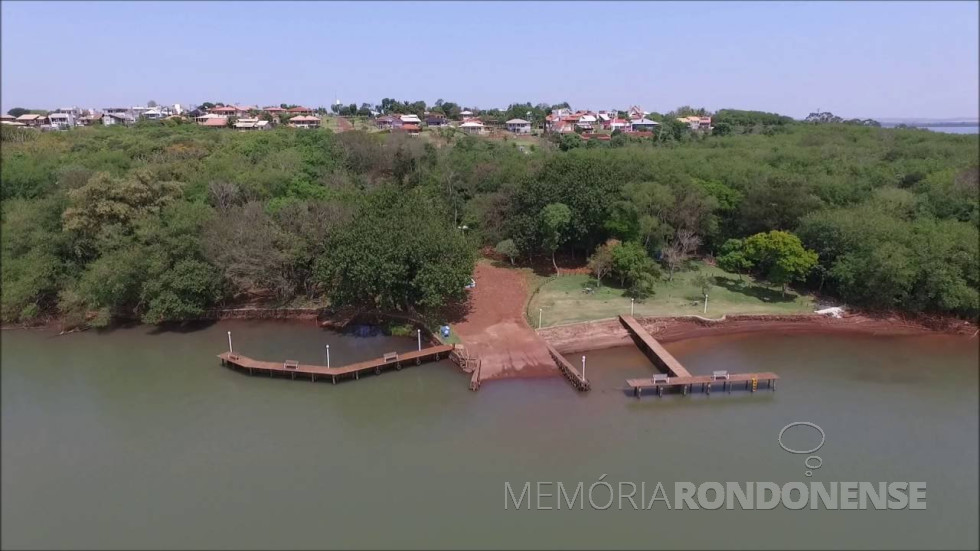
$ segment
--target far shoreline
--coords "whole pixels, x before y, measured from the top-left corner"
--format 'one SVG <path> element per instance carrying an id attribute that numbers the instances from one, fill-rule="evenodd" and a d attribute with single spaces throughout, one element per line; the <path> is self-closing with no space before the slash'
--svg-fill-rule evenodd
<path id="1" fill-rule="evenodd" d="M 692 339 L 758 334 L 782 335 L 825 334 L 876 336 L 950 335 L 974 338 L 978 331 L 977 325 L 964 320 L 943 320 L 942 326 L 930 326 L 920 321 L 903 319 L 896 317 L 875 317 L 865 314 L 850 314 L 838 319 L 818 314 L 794 315 L 734 315 L 714 320 L 694 316 L 678 317 L 637 317 L 637 321 L 659 341 L 666 344 Z M 563 354 L 584 352 L 633 345 L 633 340 L 617 318 L 548 327 L 537 330 L 538 334 Z"/>

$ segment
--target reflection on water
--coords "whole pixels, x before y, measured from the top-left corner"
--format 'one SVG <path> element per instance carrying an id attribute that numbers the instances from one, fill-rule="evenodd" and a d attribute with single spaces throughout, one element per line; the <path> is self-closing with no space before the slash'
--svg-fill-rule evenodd
<path id="1" fill-rule="evenodd" d="M 130 329 L 56 337 L 37 332 L 4 331 L 2 353 L 2 543 L 4 547 L 240 547 L 244 548 L 431 547 L 670 547 L 977 547 L 977 341 L 943 337 L 743 336 L 682 341 L 667 346 L 691 371 L 776 371 L 782 378 L 776 392 L 630 398 L 623 392 L 625 379 L 654 372 L 648 360 L 633 346 L 587 353 L 592 392 L 576 393 L 563 378 L 490 382 L 475 393 L 468 390 L 468 377 L 446 361 L 336 384 L 249 376 L 221 367 L 215 355 L 226 348 L 226 332 L 232 330 L 237 350 L 252 357 L 320 363 L 329 343 L 334 366 L 415 348 L 415 339 L 384 337 L 364 328 L 341 336 L 307 324 L 276 322 L 227 322 L 184 333 Z M 811 421 L 827 432 L 820 466 L 811 479 L 825 481 L 927 481 L 929 508 L 925 511 L 792 511 L 504 510 L 504 482 L 542 481 L 592 484 L 603 474 L 615 482 L 806 481 L 803 457 L 785 452 L 776 439 L 781 428 L 794 421 Z"/>

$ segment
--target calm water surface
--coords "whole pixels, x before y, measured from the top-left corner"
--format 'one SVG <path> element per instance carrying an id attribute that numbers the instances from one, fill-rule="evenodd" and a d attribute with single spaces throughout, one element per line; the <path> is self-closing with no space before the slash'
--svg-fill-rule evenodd
<path id="1" fill-rule="evenodd" d="M 327 342 L 335 365 L 414 348 L 414 339 L 342 336 L 297 323 L 230 322 L 183 334 L 140 328 L 59 336 L 41 332 L 5 331 L 2 336 L 2 545 L 6 548 L 103 548 L 546 547 L 550 548 L 825 547 L 977 548 L 978 544 L 978 341 L 951 337 L 744 336 L 685 341 L 667 346 L 692 372 L 772 370 L 782 375 L 776 392 L 629 398 L 622 391 L 624 379 L 653 373 L 645 357 L 632 347 L 588 353 L 592 393 L 578 394 L 562 379 L 487 383 L 476 394 L 467 389 L 468 378 L 446 361 L 336 385 L 246 376 L 221 367 L 214 355 L 225 348 L 226 330 L 233 331 L 237 350 L 256 357 L 320 362 Z M 673 481 L 805 481 L 802 456 L 785 453 L 777 444 L 778 430 L 794 420 L 818 423 L 828 435 L 814 481 L 925 481 L 928 485 L 927 511 L 670 511 L 659 505 L 652 510 L 551 510 L 504 510 L 504 483 L 564 482 L 627 481 L 672 487 Z"/>

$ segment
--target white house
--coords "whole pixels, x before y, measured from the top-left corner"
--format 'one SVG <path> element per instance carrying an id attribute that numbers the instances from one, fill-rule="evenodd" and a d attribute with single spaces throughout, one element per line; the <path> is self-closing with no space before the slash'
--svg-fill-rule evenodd
<path id="1" fill-rule="evenodd" d="M 318 117 L 305 115 L 301 115 L 293 117 L 288 120 L 288 124 L 290 127 L 301 128 L 319 128 L 321 121 Z"/>
<path id="2" fill-rule="evenodd" d="M 580 116 L 576 126 L 583 129 L 590 130 L 594 128 L 597 121 L 597 117 L 591 114 L 587 113 Z"/>
<path id="3" fill-rule="evenodd" d="M 630 126 L 630 121 L 623 119 L 617 118 L 613 118 L 608 125 L 608 128 L 613 131 L 617 130 L 624 131 L 629 130 Z"/>
<path id="4" fill-rule="evenodd" d="M 506 121 L 506 127 L 509 132 L 520 134 L 527 134 L 531 133 L 531 122 L 522 119 L 517 118 Z"/>
<path id="5" fill-rule="evenodd" d="M 409 114 L 405 115 L 401 115 L 400 118 L 401 122 L 407 124 L 414 124 L 421 125 L 421 121 L 422 122 L 418 116 L 414 114 Z"/>
<path id="6" fill-rule="evenodd" d="M 468 120 L 460 125 L 459 128 L 462 132 L 470 134 L 482 134 L 485 128 L 482 122 L 475 120 Z"/>
<path id="7" fill-rule="evenodd" d="M 48 116 L 49 123 L 50 125 L 59 129 L 67 129 L 76 125 L 76 119 L 74 113 L 68 112 L 62 112 L 58 112 L 50 113 Z"/>
<path id="8" fill-rule="evenodd" d="M 268 121 L 255 118 L 242 118 L 237 120 L 234 126 L 236 129 L 243 130 L 267 130 L 272 128 Z"/>

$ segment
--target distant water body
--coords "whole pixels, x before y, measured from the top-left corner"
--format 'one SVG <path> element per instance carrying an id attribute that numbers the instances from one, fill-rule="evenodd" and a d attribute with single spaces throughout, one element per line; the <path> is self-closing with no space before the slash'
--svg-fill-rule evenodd
<path id="1" fill-rule="evenodd" d="M 917 126 L 915 127 L 936 132 L 956 134 L 976 134 L 980 133 L 980 125 L 974 125 L 970 126 L 943 126 L 939 127 L 931 126 Z M 883 124 L 882 127 L 893 128 L 896 126 L 895 124 Z"/>

